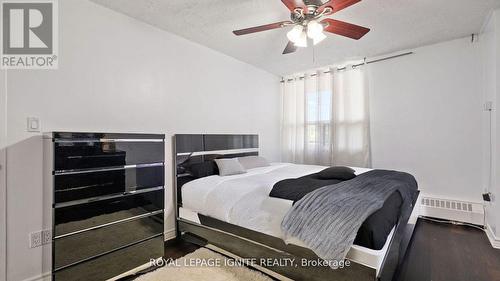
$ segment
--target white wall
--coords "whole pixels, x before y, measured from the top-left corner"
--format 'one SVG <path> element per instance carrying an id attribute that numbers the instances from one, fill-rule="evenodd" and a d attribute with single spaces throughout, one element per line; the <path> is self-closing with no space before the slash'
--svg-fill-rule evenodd
<path id="1" fill-rule="evenodd" d="M 5 149 L 6 143 L 6 96 L 6 89 L 5 72 L 2 70 L 0 70 L 0 281 L 5 281 L 6 275 L 6 203 L 6 153 Z"/>
<path id="2" fill-rule="evenodd" d="M 87 1 L 59 1 L 60 19 L 60 54 L 59 69 L 54 71 L 9 71 L 8 76 L 8 213 L 8 281 L 16 281 L 37 276 L 48 270 L 50 258 L 50 246 L 33 249 L 28 248 L 28 233 L 51 226 L 43 223 L 50 213 L 50 209 L 44 208 L 42 200 L 42 145 L 40 135 L 25 132 L 26 116 L 40 117 L 43 131 L 63 130 L 72 131 L 150 132 L 167 134 L 167 184 L 171 187 L 171 135 L 177 133 L 259 133 L 261 142 L 261 153 L 272 160 L 279 160 L 279 78 L 239 61 L 155 28 Z M 166 231 L 173 229 L 172 191 L 168 191 L 167 198 L 168 217 Z"/>
<path id="3" fill-rule="evenodd" d="M 484 140 L 483 160 L 485 168 L 485 173 L 484 178 L 486 183 L 488 183 L 490 154 L 492 158 L 491 183 L 489 190 L 493 195 L 493 201 L 487 204 L 487 213 L 486 220 L 494 235 L 498 236 L 498 230 L 500 226 L 500 184 L 499 186 L 500 172 L 498 169 L 498 159 L 500 159 L 500 150 L 496 148 L 500 145 L 500 131 L 497 127 L 500 121 L 500 116 L 498 113 L 498 102 L 500 99 L 500 83 L 499 79 L 500 69 L 500 10 L 496 10 L 491 16 L 485 26 L 483 34 L 481 34 L 481 42 L 483 49 L 483 55 L 482 59 L 484 67 L 484 94 L 483 101 L 493 101 L 493 110 L 491 113 L 491 139 L 492 145 L 491 149 L 489 148 L 490 136 L 490 118 L 489 113 L 484 113 L 482 125 L 485 129 Z"/>
<path id="4" fill-rule="evenodd" d="M 479 43 L 472 44 L 470 37 L 415 49 L 416 54 L 369 65 L 371 129 L 373 167 L 378 168 L 386 168 L 407 171 L 415 175 L 419 183 L 419 188 L 424 194 L 453 199 L 480 202 L 483 187 L 481 179 L 482 171 L 482 159 L 481 155 L 482 139 L 481 119 L 482 115 L 481 90 L 482 74 Z"/>

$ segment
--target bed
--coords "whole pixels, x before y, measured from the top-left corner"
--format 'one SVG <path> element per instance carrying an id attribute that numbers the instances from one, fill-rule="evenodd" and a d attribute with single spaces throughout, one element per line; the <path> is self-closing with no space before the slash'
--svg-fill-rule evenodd
<path id="1" fill-rule="evenodd" d="M 417 216 L 413 210 L 398 210 L 395 195 L 387 199 L 382 208 L 367 219 L 358 231 L 354 245 L 349 249 L 346 259 L 350 261 L 350 266 L 333 269 L 328 266 L 318 266 L 319 257 L 299 239 L 286 238 L 280 226 L 286 214 L 293 207 L 294 201 L 269 196 L 274 185 L 281 180 L 302 177 L 319 172 L 327 167 L 311 165 L 299 165 L 287 163 L 273 163 L 269 166 L 253 168 L 242 174 L 221 177 L 213 172 L 212 161 L 216 158 L 230 158 L 254 155 L 258 155 L 258 135 L 175 135 L 174 140 L 176 171 L 176 217 L 178 237 L 182 239 L 251 261 L 250 265 L 279 279 L 308 280 L 391 280 L 406 250 Z M 296 264 L 266 263 L 258 262 L 266 259 L 281 261 L 294 259 Z M 356 175 L 361 175 L 371 170 L 363 168 L 354 168 Z M 385 220 L 385 227 L 380 227 Z M 414 197 L 412 205 L 417 201 Z"/>

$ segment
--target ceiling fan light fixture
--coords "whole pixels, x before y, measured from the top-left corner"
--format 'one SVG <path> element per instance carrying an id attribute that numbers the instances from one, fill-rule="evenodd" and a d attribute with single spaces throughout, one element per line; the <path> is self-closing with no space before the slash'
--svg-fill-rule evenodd
<path id="1" fill-rule="evenodd" d="M 315 37 L 319 35 L 317 34 L 322 34 L 324 29 L 323 25 L 318 22 L 314 20 L 311 20 L 307 25 L 307 33 L 308 37 L 312 39 L 317 38 Z"/>
<path id="2" fill-rule="evenodd" d="M 301 47 L 306 48 L 308 46 L 308 42 L 306 32 L 303 31 L 299 37 L 298 40 L 294 42 L 294 45 L 298 47 Z"/>
<path id="3" fill-rule="evenodd" d="M 314 45 L 318 44 L 326 38 L 326 36 L 323 32 L 324 28 L 322 24 L 317 21 L 313 20 L 307 24 L 307 36 L 313 40 Z"/>
<path id="4" fill-rule="evenodd" d="M 294 43 L 295 46 L 300 47 L 307 47 L 307 36 L 305 31 L 304 30 L 304 26 L 300 25 L 296 25 L 294 28 L 287 33 L 287 36 L 290 41 Z"/>
<path id="5" fill-rule="evenodd" d="M 295 25 L 292 30 L 290 30 L 287 34 L 287 38 L 291 41 L 295 43 L 299 41 L 303 35 L 304 27 L 300 25 Z"/>
<path id="6" fill-rule="evenodd" d="M 327 38 L 327 36 L 323 33 L 321 33 L 317 35 L 315 36 L 317 37 L 313 38 L 313 44 L 316 45 L 323 41 L 323 40 Z"/>

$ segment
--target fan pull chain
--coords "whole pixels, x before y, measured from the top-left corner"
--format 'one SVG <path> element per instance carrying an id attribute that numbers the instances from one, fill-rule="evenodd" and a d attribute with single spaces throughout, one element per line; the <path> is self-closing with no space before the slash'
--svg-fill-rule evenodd
<path id="1" fill-rule="evenodd" d="M 312 49 L 312 61 L 314 65 L 315 62 L 315 47 L 313 44 Z"/>

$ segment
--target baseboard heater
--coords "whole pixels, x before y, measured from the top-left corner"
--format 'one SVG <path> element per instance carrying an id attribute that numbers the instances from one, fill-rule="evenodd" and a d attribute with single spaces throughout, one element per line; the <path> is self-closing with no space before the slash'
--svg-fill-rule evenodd
<path id="1" fill-rule="evenodd" d="M 478 225 L 484 225 L 484 209 L 482 204 L 478 203 L 446 199 L 442 198 L 428 197 L 423 196 L 420 200 L 420 215 L 424 216 L 450 220 L 455 221 L 470 223 Z"/>

